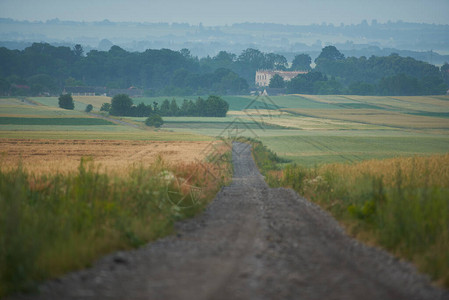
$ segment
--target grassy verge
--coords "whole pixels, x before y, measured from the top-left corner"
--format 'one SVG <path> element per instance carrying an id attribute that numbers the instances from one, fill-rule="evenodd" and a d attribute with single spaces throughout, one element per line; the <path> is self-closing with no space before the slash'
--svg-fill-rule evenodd
<path id="1" fill-rule="evenodd" d="M 292 188 L 302 195 L 329 211 L 344 225 L 349 233 L 367 243 L 380 246 L 398 256 L 414 263 L 420 271 L 429 274 L 433 280 L 445 287 L 449 287 L 449 154 L 420 157 L 411 157 L 364 161 L 353 164 L 330 164 L 315 168 L 308 168 L 294 164 L 286 166 L 283 170 L 279 170 L 271 152 L 256 142 L 252 141 L 254 156 L 259 167 L 266 177 L 268 183 L 272 186 L 280 186 Z"/>
<path id="2" fill-rule="evenodd" d="M 231 178 L 230 153 L 225 153 L 223 159 L 210 163 L 170 166 L 160 160 L 150 168 L 132 168 L 125 175 L 115 176 L 99 173 L 92 162 L 82 160 L 77 172 L 66 174 L 35 175 L 28 172 L 19 165 L 14 171 L 0 171 L 0 297 L 15 292 L 35 289 L 37 283 L 45 279 L 58 276 L 68 271 L 87 267 L 98 257 L 112 251 L 136 247 L 172 232 L 174 221 L 193 216 L 201 211 L 214 196 L 220 187 Z"/>

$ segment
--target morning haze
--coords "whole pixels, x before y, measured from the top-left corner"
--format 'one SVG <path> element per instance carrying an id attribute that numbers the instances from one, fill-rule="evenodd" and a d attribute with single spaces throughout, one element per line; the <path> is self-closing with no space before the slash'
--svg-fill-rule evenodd
<path id="1" fill-rule="evenodd" d="M 258 1 L 254 0 L 244 1 L 235 0 L 221 1 L 195 0 L 186 1 L 170 0 L 155 0 L 149 1 L 139 0 L 127 1 L 109 0 L 89 1 L 85 0 L 73 1 L 43 0 L 39 1 L 23 0 L 1 0 L 0 5 L 0 17 L 22 20 L 36 20 L 43 21 L 56 18 L 64 20 L 89 21 L 99 21 L 105 19 L 114 21 L 153 22 L 186 22 L 192 24 L 221 25 L 244 22 L 266 22 L 297 25 L 332 23 L 333 25 L 359 23 L 363 20 L 370 20 L 375 19 L 380 22 L 395 21 L 401 20 L 405 22 L 448 24 L 449 2 L 445 0 L 380 0 L 376 1 L 356 0 L 334 1 L 335 0 L 301 1 L 290 0 L 272 1 L 264 0 Z"/>
<path id="2" fill-rule="evenodd" d="M 9 299 L 249 299 L 280 299 L 449 300 L 449 62 L 449 0 L 269 0 L 182 0 L 127 1 L 109 0 L 0 0 L 0 296 Z"/>

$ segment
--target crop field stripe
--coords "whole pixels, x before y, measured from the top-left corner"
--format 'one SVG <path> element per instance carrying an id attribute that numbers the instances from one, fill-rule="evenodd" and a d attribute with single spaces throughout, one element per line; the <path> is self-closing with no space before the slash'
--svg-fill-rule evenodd
<path id="1" fill-rule="evenodd" d="M 116 125 L 109 121 L 103 119 L 91 118 L 28 118 L 6 117 L 0 117 L 0 124 L 3 125 L 50 125 L 73 126 L 81 126 L 104 125 Z"/>

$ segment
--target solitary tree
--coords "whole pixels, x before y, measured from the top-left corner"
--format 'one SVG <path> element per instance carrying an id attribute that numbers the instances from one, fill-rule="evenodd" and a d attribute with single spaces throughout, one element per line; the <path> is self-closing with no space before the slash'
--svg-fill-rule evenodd
<path id="1" fill-rule="evenodd" d="M 269 87 L 272 88 L 283 88 L 285 87 L 285 83 L 283 78 L 278 74 L 275 74 L 270 80 Z"/>
<path id="2" fill-rule="evenodd" d="M 88 104 L 85 109 L 85 113 L 86 111 L 87 113 L 91 112 L 93 108 L 92 104 Z"/>
<path id="3" fill-rule="evenodd" d="M 327 46 L 323 48 L 322 51 L 319 56 L 315 59 L 315 63 L 317 63 L 318 64 L 321 59 L 327 59 L 333 61 L 338 60 L 342 60 L 346 57 L 334 46 Z"/>
<path id="4" fill-rule="evenodd" d="M 157 128 L 158 128 L 164 124 L 163 120 L 161 116 L 157 114 L 152 114 L 146 119 L 145 124 L 148 126 L 153 126 Z"/>
<path id="5" fill-rule="evenodd" d="M 73 110 L 74 108 L 74 102 L 72 97 L 71 94 L 61 94 L 58 100 L 59 107 L 64 109 Z"/>
<path id="6" fill-rule="evenodd" d="M 133 103 L 132 99 L 127 95 L 125 94 L 121 94 L 114 96 L 111 101 L 111 103 L 110 114 L 116 116 L 125 116 L 129 114 L 131 110 Z"/>

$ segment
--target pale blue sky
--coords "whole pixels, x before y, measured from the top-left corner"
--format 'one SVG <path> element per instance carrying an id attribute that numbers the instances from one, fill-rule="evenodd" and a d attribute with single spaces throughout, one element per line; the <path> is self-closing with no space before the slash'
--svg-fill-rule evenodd
<path id="1" fill-rule="evenodd" d="M 63 20 L 86 21 L 100 21 L 106 19 L 113 21 L 160 22 L 187 22 L 191 24 L 218 25 L 230 24 L 242 22 L 268 22 L 286 24 L 293 24 L 332 23 L 337 25 L 341 23 L 350 24 L 357 24 L 365 19 L 369 22 L 374 19 L 383 23 L 389 20 L 394 21 L 400 20 L 410 22 L 449 24 L 449 0 L 298 0 L 224 0 L 220 1 L 212 0 L 130 0 L 126 1 L 106 0 L 0 0 L 0 17 L 22 20 L 38 20 L 43 21 L 56 18 Z"/>

